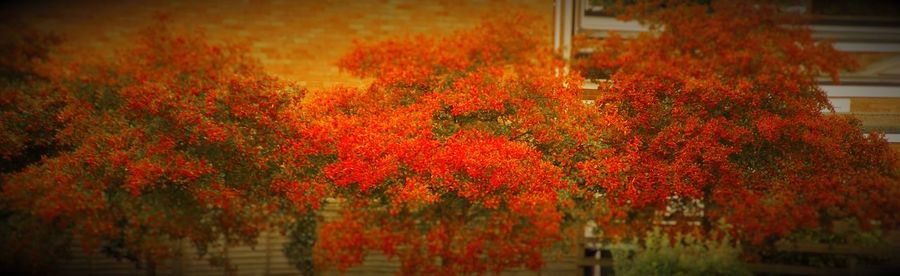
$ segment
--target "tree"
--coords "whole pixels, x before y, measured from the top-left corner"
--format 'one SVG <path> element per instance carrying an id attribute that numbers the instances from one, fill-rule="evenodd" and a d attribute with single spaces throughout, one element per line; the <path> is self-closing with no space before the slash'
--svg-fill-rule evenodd
<path id="1" fill-rule="evenodd" d="M 58 127 L 54 119 L 61 106 L 61 100 L 51 84 L 51 79 L 55 73 L 53 64 L 50 60 L 51 50 L 62 40 L 55 35 L 39 31 L 15 19 L 0 20 L 0 52 L 3 56 L 0 60 L 0 109 L 0 160 L 4 161 L 0 172 L 8 172 L 20 169 L 29 163 L 39 159 L 40 154 L 51 150 L 53 142 L 53 135 Z"/>
<path id="2" fill-rule="evenodd" d="M 603 193 L 604 213 L 598 220 L 609 235 L 623 234 L 617 226 L 642 229 L 664 220 L 675 222 L 682 228 L 700 227 L 706 231 L 719 221 L 732 225 L 733 235 L 756 244 L 767 243 L 798 229 L 829 229 L 835 220 L 853 219 L 864 225 L 876 222 L 882 227 L 893 227 L 897 221 L 900 199 L 897 156 L 879 133 L 863 134 L 857 119 L 820 112 L 832 108 L 816 81 L 820 75 L 829 75 L 837 84 L 839 70 L 853 68 L 854 63 L 847 54 L 836 51 L 829 43 L 813 40 L 805 15 L 782 11 L 775 2 L 716 1 L 706 4 L 689 1 L 640 1 L 622 8 L 625 18 L 633 18 L 650 27 L 650 31 L 628 40 L 614 34 L 593 46 L 597 50 L 575 67 L 591 74 L 591 78 L 608 80 L 600 83 L 601 96 L 595 101 L 602 119 L 596 122 L 603 131 L 601 142 L 609 146 L 592 159 L 582 163 L 588 188 Z"/>
<path id="3" fill-rule="evenodd" d="M 543 261 L 542 254 L 563 236 L 564 214 L 561 207 L 572 202 L 571 188 L 575 186 L 576 163 L 587 156 L 590 109 L 580 101 L 580 79 L 575 75 L 561 73 L 562 62 L 554 57 L 529 17 L 520 16 L 489 21 L 471 30 L 461 31 L 442 39 L 417 36 L 359 45 L 340 61 L 341 68 L 359 77 L 371 79 L 368 89 L 337 88 L 310 96 L 306 110 L 322 131 L 322 140 L 331 145 L 335 161 L 321 170 L 331 182 L 342 207 L 340 218 L 322 225 L 316 250 L 319 263 L 335 265 L 341 268 L 360 263 L 369 251 L 378 251 L 400 260 L 403 274 L 449 274 L 497 272 L 514 267 L 539 268 Z"/>
<path id="4" fill-rule="evenodd" d="M 54 120 L 62 107 L 62 100 L 52 81 L 56 73 L 54 69 L 56 64 L 51 57 L 53 50 L 62 40 L 57 36 L 37 30 L 13 18 L 4 18 L 0 23 L 0 174 L 4 174 L 20 170 L 26 166 L 39 161 L 42 155 L 54 154 L 57 147 L 53 137 L 59 126 Z M 6 247 L 0 255 L 0 274 L 21 274 L 29 271 L 49 273 L 42 268 L 52 267 L 52 258 L 42 259 L 36 256 L 64 256 L 69 240 L 54 229 L 48 228 L 32 220 L 24 219 L 21 213 L 5 208 L 4 204 L 0 204 L 0 240 Z M 0 187 L 7 184 L 0 175 Z"/>
<path id="5" fill-rule="evenodd" d="M 88 253 L 101 249 L 118 257 L 147 261 L 151 272 L 156 261 L 171 255 L 171 242 L 186 239 L 204 253 L 208 246 L 224 240 L 226 244 L 253 243 L 260 232 L 273 226 L 285 228 L 295 217 L 315 210 L 324 198 L 325 190 L 307 171 L 314 166 L 303 152 L 312 152 L 303 138 L 303 121 L 297 116 L 302 90 L 265 74 L 245 53 L 245 49 L 235 45 L 208 43 L 200 36 L 170 30 L 161 23 L 142 32 L 131 49 L 117 54 L 113 60 L 99 64 L 81 66 L 64 78 L 56 80 L 64 105 L 58 116 L 60 128 L 53 138 L 61 150 L 24 169 L 5 176 L 2 191 L 4 207 L 24 217 L 72 234 Z"/>

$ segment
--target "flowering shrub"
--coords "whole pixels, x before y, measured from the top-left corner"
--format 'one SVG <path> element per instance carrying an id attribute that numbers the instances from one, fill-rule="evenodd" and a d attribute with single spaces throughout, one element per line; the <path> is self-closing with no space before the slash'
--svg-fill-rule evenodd
<path id="1" fill-rule="evenodd" d="M 42 32 L 11 18 L 0 19 L 0 174 L 14 172 L 39 161 L 42 155 L 54 154 L 57 147 L 53 137 L 60 126 L 55 119 L 62 106 L 62 101 L 58 90 L 53 85 L 56 63 L 52 57 L 55 48 L 60 42 L 60 38 L 54 35 Z M 53 266 L 54 257 L 64 256 L 70 240 L 63 232 L 26 217 L 28 210 L 11 211 L 4 201 L 0 200 L 0 242 L 6 246 L 0 256 L 0 273 L 11 274 L 22 274 L 29 270 L 37 274 L 47 274 L 51 272 L 45 268 Z M 7 184 L 4 176 L 0 175 L 0 188 Z"/>
<path id="2" fill-rule="evenodd" d="M 306 175 L 311 162 L 298 152 L 305 152 L 301 123 L 294 114 L 303 91 L 267 75 L 238 46 L 210 44 L 200 36 L 183 34 L 158 25 L 144 31 L 130 50 L 117 54 L 114 59 L 102 64 L 81 66 L 68 77 L 57 80 L 64 106 L 58 115 L 59 130 L 53 138 L 61 147 L 59 153 L 6 177 L 2 190 L 4 205 L 11 210 L 73 233 L 85 250 L 92 251 L 105 246 L 130 258 L 154 260 L 170 255 L 170 241 L 187 239 L 204 251 L 206 247 L 224 237 L 229 244 L 249 243 L 270 224 L 280 225 L 292 215 L 314 210 L 324 195 L 324 189 Z"/>
<path id="3" fill-rule="evenodd" d="M 51 49 L 61 42 L 60 38 L 54 35 L 41 32 L 13 19 L 0 20 L 0 75 L 0 158 L 3 162 L 2 172 L 17 170 L 37 158 L 33 156 L 50 150 L 53 144 L 53 135 L 59 127 L 54 119 L 61 106 L 59 95 L 52 85 L 54 62 L 51 61 Z"/>
<path id="4" fill-rule="evenodd" d="M 463 31 L 442 39 L 415 37 L 359 45 L 339 62 L 342 68 L 358 76 L 371 78 L 371 85 L 366 90 L 334 89 L 312 98 L 308 111 L 325 115 L 312 121 L 324 128 L 337 160 L 322 170 L 333 183 L 343 205 L 341 219 L 322 225 L 317 251 L 321 263 L 343 267 L 360 263 L 367 252 L 375 250 L 400 259 L 403 274 L 448 274 L 497 272 L 513 267 L 539 268 L 542 263 L 542 252 L 560 239 L 564 213 L 559 208 L 561 202 L 571 201 L 563 194 L 573 185 L 574 165 L 586 151 L 590 109 L 579 100 L 579 77 L 556 73 L 562 66 L 540 42 L 541 36 L 535 33 L 527 18 L 521 16 L 511 19 L 490 21 L 472 30 Z"/>
<path id="5" fill-rule="evenodd" d="M 700 4 L 689 1 L 643 1 L 624 7 L 624 14 L 646 23 L 652 30 L 631 40 L 615 35 L 594 45 L 596 52 L 576 66 L 582 71 L 595 73 L 592 78 L 605 78 L 597 104 L 601 116 L 597 127 L 604 130 L 601 141 L 609 147 L 581 165 L 589 187 L 604 194 L 605 210 L 599 219 L 604 231 L 612 235 L 625 234 L 619 227 L 645 229 L 653 223 L 668 219 L 687 229 L 699 224 L 708 230 L 710 223 L 722 219 L 734 226 L 732 234 L 757 244 L 776 239 L 795 230 L 829 226 L 834 219 L 853 218 L 865 225 L 878 220 L 884 228 L 895 225 L 900 204 L 896 153 L 891 150 L 880 133 L 864 135 L 855 119 L 820 112 L 824 108 L 831 109 L 824 92 L 817 87 L 817 76 L 830 75 L 835 83 L 840 70 L 854 67 L 850 57 L 833 49 L 830 44 L 813 39 L 802 15 L 780 11 L 776 4 L 732 1 L 714 1 L 710 4 Z"/>
<path id="6" fill-rule="evenodd" d="M 158 260 L 171 254 L 170 241 L 188 239 L 202 251 L 224 238 L 227 244 L 252 244 L 261 231 L 273 228 L 290 231 L 292 242 L 283 249 L 307 275 L 315 273 L 310 263 L 342 269 L 359 263 L 372 251 L 400 260 L 403 274 L 482 274 L 517 267 L 540 268 L 546 253 L 589 213 L 609 236 L 632 236 L 664 222 L 676 225 L 665 229 L 708 232 L 712 221 L 725 221 L 737 240 L 756 246 L 800 230 L 829 228 L 834 220 L 854 220 L 862 226 L 894 227 L 900 208 L 897 157 L 879 133 L 862 134 L 855 119 L 820 113 L 829 105 L 815 78 L 854 67 L 849 57 L 812 38 L 801 16 L 782 12 L 773 4 L 724 1 L 708 4 L 674 1 L 641 1 L 624 9 L 625 13 L 650 25 L 651 31 L 628 40 L 614 34 L 592 46 L 596 51 L 573 67 L 600 81 L 601 96 L 590 106 L 580 100 L 582 78 L 553 55 L 532 17 L 520 15 L 490 21 L 444 38 L 408 37 L 359 44 L 338 63 L 343 70 L 370 82 L 365 89 L 339 87 L 311 93 L 268 75 L 239 46 L 213 43 L 159 25 L 146 30 L 128 50 L 101 64 L 45 69 L 41 61 L 53 39 L 27 33 L 1 45 L 14 57 L 1 60 L 0 159 L 26 161 L 4 164 L 0 200 L 7 224 L 52 226 L 41 231 L 18 231 L 19 241 L 70 232 L 88 252 L 100 248 L 134 259 Z M 342 206 L 339 218 L 321 223 L 313 214 L 329 196 Z M 18 159 L 41 147 L 49 148 L 42 158 Z M 687 254 L 697 253 L 693 240 L 682 240 Z M 715 273 L 718 269 L 703 265 L 684 269 Z M 661 246 L 650 259 L 668 262 Z"/>

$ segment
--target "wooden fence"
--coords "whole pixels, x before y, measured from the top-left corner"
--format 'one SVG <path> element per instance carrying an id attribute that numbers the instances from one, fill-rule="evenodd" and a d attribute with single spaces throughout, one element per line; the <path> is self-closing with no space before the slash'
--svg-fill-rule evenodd
<path id="1" fill-rule="evenodd" d="M 301 275 L 299 271 L 289 262 L 282 252 L 282 245 L 287 242 L 287 238 L 277 233 L 270 232 L 262 234 L 257 245 L 252 248 L 247 246 L 229 247 L 228 252 L 228 258 L 236 269 L 232 274 L 223 267 L 210 265 L 208 258 L 199 258 L 193 247 L 186 243 L 180 248 L 182 253 L 167 262 L 159 263 L 156 268 L 156 275 L 213 276 L 242 275 L 274 275 L 278 276 Z M 73 248 L 74 258 L 65 261 L 60 268 L 61 275 L 80 276 L 142 276 L 147 274 L 144 268 L 137 267 L 128 261 L 118 261 L 112 258 L 100 255 L 85 255 L 78 249 Z M 392 260 L 381 254 L 368 254 L 363 264 L 351 268 L 344 272 L 328 271 L 323 275 L 396 275 L 400 268 L 400 264 L 394 259 Z M 551 260 L 538 272 L 522 269 L 515 269 L 507 271 L 502 274 L 506 276 L 531 275 L 578 275 L 575 257 L 558 260 Z"/>
<path id="2" fill-rule="evenodd" d="M 807 243 L 788 244 L 784 243 L 776 247 L 779 252 L 803 253 L 857 257 L 890 257 L 894 266 L 871 267 L 850 262 L 846 267 L 829 268 L 773 263 L 752 263 L 747 266 L 756 274 L 769 275 L 880 275 L 899 270 L 898 248 L 882 247 L 878 248 Z M 283 254 L 282 249 L 288 238 L 275 232 L 264 232 L 259 238 L 256 247 L 240 246 L 229 247 L 227 251 L 229 260 L 236 268 L 236 275 L 301 275 Z M 614 273 L 612 256 L 608 250 L 593 251 L 588 257 L 585 252 L 592 249 L 598 240 L 591 233 L 590 228 L 586 228 L 584 241 L 582 240 L 585 250 L 580 251 L 574 248 L 571 257 L 562 257 L 558 259 L 550 259 L 540 271 L 530 271 L 523 269 L 512 269 L 501 275 L 607 275 Z M 83 275 L 88 276 L 111 275 L 146 275 L 146 271 L 126 261 L 120 261 L 104 256 L 91 256 L 83 254 L 79 248 L 73 248 L 74 258 L 64 262 L 60 268 L 63 275 Z M 224 267 L 211 265 L 208 259 L 199 257 L 193 247 L 187 242 L 182 242 L 176 245 L 180 254 L 168 261 L 157 265 L 157 275 L 232 275 Z M 342 273 L 333 271 L 324 275 L 395 275 L 400 268 L 399 263 L 380 254 L 369 254 L 362 265 L 354 267 Z M 334 219 L 340 206 L 330 201 L 320 213 L 326 220 Z"/>
<path id="3" fill-rule="evenodd" d="M 900 275 L 892 272 L 900 272 L 898 253 L 887 247 L 876 248 L 808 243 L 778 245 L 777 251 L 787 253 L 819 254 L 823 256 L 840 256 L 850 259 L 845 266 L 828 268 L 791 264 L 769 263 L 752 263 L 747 266 L 756 275 Z M 242 246 L 229 248 L 229 259 L 237 267 L 236 275 L 299 275 L 298 271 L 291 265 L 281 251 L 282 245 L 287 239 L 275 233 L 264 233 L 255 247 Z M 591 251 L 586 254 L 582 252 L 577 256 L 566 259 L 548 261 L 547 266 L 540 271 L 535 272 L 522 269 L 508 271 L 502 275 L 607 275 L 614 274 L 612 256 L 608 250 Z M 89 256 L 81 254 L 66 262 L 61 268 L 64 275 L 145 275 L 145 271 L 126 261 L 120 262 L 110 258 L 101 256 Z M 207 259 L 198 257 L 190 246 L 183 246 L 181 255 L 172 260 L 158 265 L 157 275 L 230 275 L 223 267 L 210 265 Z M 379 254 L 370 254 L 364 263 L 345 272 L 346 275 L 394 275 L 399 269 L 399 263 Z M 867 257 L 890 258 L 888 265 L 875 266 L 860 264 L 852 260 Z M 343 275 L 337 272 L 330 272 L 325 275 Z"/>
<path id="4" fill-rule="evenodd" d="M 254 246 L 228 246 L 227 255 L 229 261 L 237 270 L 229 272 L 224 266 L 212 266 L 208 258 L 199 256 L 197 252 L 189 242 L 180 242 L 175 245 L 179 254 L 170 260 L 156 264 L 156 274 L 161 276 L 165 275 L 208 276 L 239 275 L 301 275 L 282 252 L 283 245 L 288 242 L 288 238 L 276 232 L 263 232 Z M 99 276 L 103 275 L 130 276 L 146 275 L 145 269 L 127 261 L 121 261 L 97 254 L 93 255 L 86 255 L 76 245 L 70 250 L 73 254 L 72 258 L 62 262 L 60 269 L 61 275 L 80 276 Z M 400 268 L 400 264 L 394 259 L 389 259 L 380 253 L 368 254 L 363 264 L 351 268 L 344 272 L 330 271 L 323 275 L 395 275 Z M 541 270 L 536 272 L 524 269 L 513 269 L 505 272 L 501 275 L 578 275 L 577 270 L 576 258 L 562 258 L 558 260 L 549 260 Z M 326 221 L 335 218 L 340 205 L 333 201 L 329 201 L 320 213 Z"/>

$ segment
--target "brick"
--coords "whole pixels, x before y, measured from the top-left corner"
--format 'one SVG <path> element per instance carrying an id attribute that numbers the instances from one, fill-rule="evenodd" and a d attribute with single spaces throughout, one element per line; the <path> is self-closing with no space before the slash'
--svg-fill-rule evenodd
<path id="1" fill-rule="evenodd" d="M 347 1 L 338 3 L 318 1 L 238 1 L 234 0 L 185 2 L 148 0 L 113 2 L 98 0 L 84 0 L 76 3 L 56 2 L 23 5 L 18 14 L 25 20 L 40 28 L 59 33 L 68 39 L 66 48 L 82 56 L 108 55 L 112 50 L 127 47 L 126 39 L 141 28 L 154 23 L 154 13 L 170 14 L 170 25 L 187 30 L 202 31 L 212 40 L 248 43 L 254 55 L 266 59 L 263 66 L 279 77 L 307 83 L 309 88 L 323 88 L 329 85 L 358 85 L 365 83 L 340 74 L 334 64 L 341 55 L 350 49 L 355 38 L 364 41 L 384 39 L 389 36 L 415 34 L 445 34 L 477 24 L 484 16 L 508 12 L 514 8 L 543 16 L 548 32 L 552 23 L 552 3 L 545 0 L 499 1 Z"/>

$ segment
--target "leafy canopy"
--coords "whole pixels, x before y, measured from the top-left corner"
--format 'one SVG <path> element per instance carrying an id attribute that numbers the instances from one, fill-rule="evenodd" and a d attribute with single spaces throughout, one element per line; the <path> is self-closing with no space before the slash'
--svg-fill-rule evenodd
<path id="1" fill-rule="evenodd" d="M 306 170 L 313 165 L 302 152 L 311 152 L 302 141 L 304 122 L 298 121 L 296 114 L 303 91 L 268 75 L 237 46 L 208 43 L 202 36 L 183 34 L 161 24 L 144 30 L 130 50 L 116 54 L 114 59 L 97 64 L 80 66 L 68 75 L 55 80 L 64 105 L 56 117 L 60 128 L 52 139 L 62 150 L 20 171 L 5 176 L 2 192 L 4 208 L 23 218 L 66 230 L 76 236 L 85 250 L 92 251 L 102 248 L 125 258 L 155 260 L 171 255 L 171 241 L 186 239 L 197 245 L 201 251 L 224 238 L 231 244 L 250 243 L 270 225 L 288 224 L 294 215 L 315 209 L 324 198 L 324 187 L 317 184 Z"/>
<path id="2" fill-rule="evenodd" d="M 321 262 L 340 267 L 360 263 L 367 252 L 374 250 L 400 259 L 403 274 L 448 274 L 498 272 L 513 267 L 538 268 L 542 262 L 542 253 L 562 237 L 563 214 L 559 205 L 571 201 L 566 192 L 574 185 L 574 164 L 585 155 L 589 131 L 586 121 L 592 111 L 579 100 L 579 78 L 575 75 L 557 73 L 563 64 L 553 56 L 538 33 L 527 16 L 489 21 L 473 29 L 458 32 L 445 38 L 409 37 L 359 45 L 339 62 L 340 66 L 354 75 L 371 78 L 371 85 L 363 90 L 341 88 L 327 91 L 310 99 L 311 112 L 325 115 L 313 120 L 327 130 L 337 161 L 322 170 L 333 183 L 343 206 L 341 218 L 323 225 L 317 246 Z"/>
<path id="3" fill-rule="evenodd" d="M 782 11 L 775 2 L 723 1 L 701 4 L 690 1 L 641 1 L 621 9 L 625 17 L 639 20 L 652 29 L 629 40 L 615 34 L 593 45 L 596 51 L 576 65 L 579 70 L 592 73 L 591 78 L 601 79 L 601 95 L 596 102 L 601 118 L 596 123 L 603 131 L 600 141 L 609 147 L 581 165 L 589 188 L 603 193 L 606 210 L 599 220 L 604 231 L 614 235 L 627 228 L 643 228 L 660 221 L 674 221 L 682 229 L 699 225 L 708 230 L 712 224 L 722 220 L 731 225 L 737 237 L 757 243 L 774 240 L 798 229 L 829 228 L 833 220 L 854 219 L 865 225 L 875 221 L 888 228 L 896 223 L 900 206 L 900 189 L 897 172 L 897 156 L 878 132 L 864 135 L 857 119 L 820 112 L 831 107 L 825 94 L 817 85 L 819 75 L 829 75 L 836 83 L 839 70 L 853 68 L 853 62 L 847 54 L 836 51 L 829 43 L 814 40 L 804 15 Z"/>

